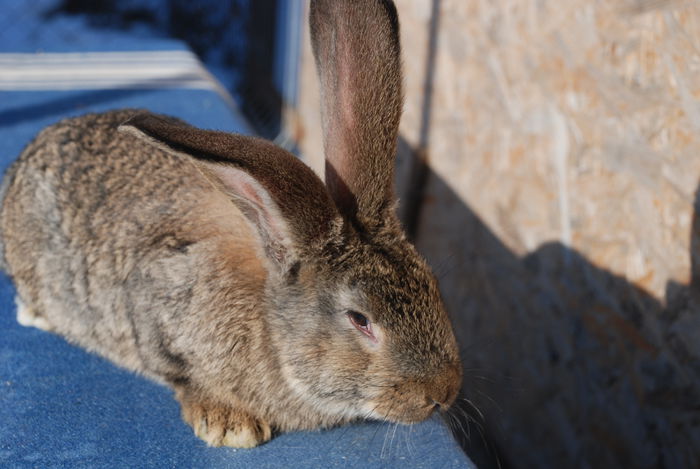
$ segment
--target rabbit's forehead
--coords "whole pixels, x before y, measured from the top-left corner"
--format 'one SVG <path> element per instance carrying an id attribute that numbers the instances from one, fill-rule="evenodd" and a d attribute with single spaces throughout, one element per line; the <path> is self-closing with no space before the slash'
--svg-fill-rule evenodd
<path id="1" fill-rule="evenodd" d="M 367 306 L 377 317 L 391 354 L 392 363 L 399 366 L 403 373 L 421 375 L 447 362 L 456 361 L 456 352 L 452 344 L 452 334 L 449 318 L 444 309 L 436 283 L 429 270 L 409 270 L 398 271 L 395 275 L 374 276 L 368 283 L 367 294 Z"/>
<path id="2" fill-rule="evenodd" d="M 381 322 L 389 325 L 412 320 L 427 319 L 434 320 L 445 314 L 435 279 L 427 266 L 421 260 L 405 254 L 401 257 L 375 254 L 374 259 L 357 269 L 351 279 L 350 287 L 342 294 L 344 298 L 359 303 Z"/>

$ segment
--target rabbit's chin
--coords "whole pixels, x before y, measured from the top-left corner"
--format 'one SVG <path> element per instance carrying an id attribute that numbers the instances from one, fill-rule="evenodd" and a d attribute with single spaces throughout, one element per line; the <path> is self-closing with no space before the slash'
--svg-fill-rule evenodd
<path id="1" fill-rule="evenodd" d="M 374 402 L 369 402 L 364 405 L 365 409 L 364 417 L 369 419 L 386 421 L 394 423 L 409 424 L 417 423 L 426 420 L 435 410 L 435 405 L 426 405 L 421 407 L 409 406 L 396 406 L 396 402 L 384 402 L 380 403 Z"/>
<path id="2" fill-rule="evenodd" d="M 332 402 L 317 402 L 315 408 L 323 414 L 334 416 L 334 420 L 339 423 L 360 420 L 373 420 L 405 424 L 414 424 L 425 420 L 435 411 L 435 406 L 431 405 L 426 405 L 422 407 L 417 407 L 406 405 L 397 407 L 396 402 L 390 403 L 379 403 L 372 401 L 366 401 L 362 403 Z"/>

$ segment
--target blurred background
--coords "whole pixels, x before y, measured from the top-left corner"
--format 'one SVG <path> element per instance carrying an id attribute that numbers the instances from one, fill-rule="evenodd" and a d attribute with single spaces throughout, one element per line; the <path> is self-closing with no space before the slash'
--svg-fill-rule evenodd
<path id="1" fill-rule="evenodd" d="M 299 28 L 303 26 L 302 12 L 305 4 L 297 0 L 224 0 L 220 1 L 154 0 L 37 0 L 29 2 L 20 0 L 2 0 L 0 20 L 0 52 L 73 52 L 135 51 L 179 48 L 178 40 L 183 42 L 192 50 L 232 96 L 258 134 L 273 139 L 280 134 L 282 101 L 294 105 L 298 59 Z"/>
<path id="2" fill-rule="evenodd" d="M 700 468 L 700 85 L 700 5 L 694 0 L 396 0 L 401 22 L 406 95 L 398 158 L 397 184 L 401 216 L 410 235 L 436 271 L 461 344 L 465 370 L 464 397 L 451 424 L 469 454 L 482 468 Z M 0 52 L 135 50 L 145 44 L 159 51 L 175 40 L 187 43 L 250 125 L 252 131 L 299 153 L 317 172 L 323 166 L 318 90 L 302 0 L 114 0 L 1 0 Z"/>

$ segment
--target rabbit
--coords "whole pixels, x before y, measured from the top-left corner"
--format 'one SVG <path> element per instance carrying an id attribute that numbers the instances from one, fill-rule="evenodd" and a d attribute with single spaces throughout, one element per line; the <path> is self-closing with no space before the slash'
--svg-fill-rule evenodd
<path id="1" fill-rule="evenodd" d="M 140 110 L 120 110 L 66 119 L 41 131 L 6 173 L 1 187 L 0 228 L 2 264 L 16 285 L 18 322 L 50 331 L 125 368 L 169 386 L 180 403 L 183 419 L 211 446 L 254 447 L 282 432 L 327 428 L 363 418 L 410 424 L 451 407 L 460 389 L 462 372 L 456 339 L 432 272 L 402 231 L 397 215 L 393 183 L 394 163 L 403 96 L 397 11 L 390 0 L 311 0 L 309 15 L 313 50 L 321 85 L 326 183 L 295 156 L 263 139 L 195 128 L 177 119 Z"/>

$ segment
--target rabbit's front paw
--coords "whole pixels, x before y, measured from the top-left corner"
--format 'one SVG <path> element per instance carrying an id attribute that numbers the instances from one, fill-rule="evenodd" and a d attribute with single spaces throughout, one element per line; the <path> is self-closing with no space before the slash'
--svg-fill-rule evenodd
<path id="1" fill-rule="evenodd" d="M 196 435 L 211 446 L 227 446 L 239 448 L 251 448 L 270 440 L 272 432 L 268 423 L 252 416 L 248 412 L 231 407 L 215 404 L 209 401 L 179 398 L 181 405 L 183 418 L 193 429 Z"/>
<path id="2" fill-rule="evenodd" d="M 17 322 L 21 325 L 27 327 L 34 327 L 49 332 L 53 331 L 53 327 L 48 322 L 45 318 L 38 314 L 32 309 L 26 305 L 24 301 L 18 296 L 15 296 L 15 300 L 17 311 Z"/>

